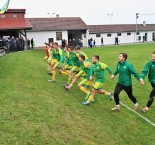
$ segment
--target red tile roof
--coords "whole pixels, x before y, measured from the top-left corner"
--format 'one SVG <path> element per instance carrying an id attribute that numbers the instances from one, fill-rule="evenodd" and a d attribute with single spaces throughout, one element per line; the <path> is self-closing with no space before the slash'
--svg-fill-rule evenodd
<path id="1" fill-rule="evenodd" d="M 88 25 L 90 31 L 88 32 L 93 33 L 111 33 L 126 32 L 135 32 L 136 30 L 136 24 L 116 24 L 111 25 Z M 138 24 L 137 29 L 139 31 L 155 31 L 155 24 L 146 24 L 146 26 L 143 26 L 143 24 Z"/>
<path id="2" fill-rule="evenodd" d="M 21 29 L 19 30 L 25 29 L 30 30 L 28 29 L 32 29 L 33 26 L 31 25 L 29 21 L 28 21 L 24 18 L 1 18 L 0 21 L 0 30 L 16 30 Z"/>
<path id="3" fill-rule="evenodd" d="M 55 30 L 83 30 L 88 28 L 85 22 L 79 17 L 60 17 L 56 18 L 28 18 L 26 19 L 30 21 L 29 22 L 33 25 L 33 29 L 30 31 L 38 31 Z"/>

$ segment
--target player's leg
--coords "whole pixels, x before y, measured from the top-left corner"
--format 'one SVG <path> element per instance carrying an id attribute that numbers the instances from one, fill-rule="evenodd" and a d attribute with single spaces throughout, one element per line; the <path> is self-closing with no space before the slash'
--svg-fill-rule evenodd
<path id="1" fill-rule="evenodd" d="M 150 94 L 150 97 L 147 103 L 146 108 L 145 106 L 142 110 L 142 112 L 147 112 L 148 110 L 152 104 L 154 100 L 155 94 L 155 84 L 151 84 L 153 88 Z"/>
<path id="2" fill-rule="evenodd" d="M 89 105 L 90 102 L 93 101 L 95 96 L 98 91 L 102 86 L 104 84 L 100 85 L 102 84 L 98 82 L 95 82 L 93 86 L 93 88 L 91 94 L 87 100 L 88 101 L 82 102 L 82 105 Z"/>
<path id="3" fill-rule="evenodd" d="M 75 71 L 77 68 L 77 66 L 73 66 L 71 70 L 69 71 L 69 75 L 67 83 L 68 86 L 71 82 L 73 77 L 74 70 Z"/>
<path id="4" fill-rule="evenodd" d="M 51 82 L 55 82 L 56 74 L 56 68 L 59 66 L 60 62 L 56 62 L 54 66 L 52 68 L 52 80 L 48 80 Z"/>
<path id="5" fill-rule="evenodd" d="M 65 89 L 70 90 L 73 86 L 77 80 L 83 73 L 83 71 L 80 71 L 79 73 L 75 75 L 71 83 L 69 84 L 71 85 L 65 85 Z"/>
<path id="6" fill-rule="evenodd" d="M 92 86 L 92 82 L 87 80 L 88 79 L 83 79 L 78 85 L 79 89 L 86 94 L 85 100 L 87 100 L 91 93 L 90 92 L 88 88 Z"/>
<path id="7" fill-rule="evenodd" d="M 101 94 L 108 96 L 109 96 L 110 102 L 113 98 L 113 94 L 110 92 L 108 92 L 102 89 L 98 90 L 98 93 Z"/>
<path id="8" fill-rule="evenodd" d="M 119 95 L 120 93 L 123 89 L 123 85 L 122 85 L 118 83 L 117 83 L 115 87 L 114 94 L 114 98 L 116 106 L 113 108 L 111 108 L 112 111 L 119 110 L 120 110 L 119 99 Z"/>
<path id="9" fill-rule="evenodd" d="M 137 99 L 133 96 L 132 87 L 133 86 L 125 86 L 124 89 L 130 99 L 134 104 L 134 109 L 137 110 L 138 108 L 138 104 Z"/>

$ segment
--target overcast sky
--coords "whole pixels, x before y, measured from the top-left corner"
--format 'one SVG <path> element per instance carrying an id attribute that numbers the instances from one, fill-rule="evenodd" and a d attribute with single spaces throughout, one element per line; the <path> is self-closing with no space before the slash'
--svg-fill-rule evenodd
<path id="1" fill-rule="evenodd" d="M 80 17 L 84 20 L 86 24 L 110 24 L 110 16 L 106 14 L 113 14 L 111 17 L 111 24 L 135 24 L 136 22 L 136 13 L 140 13 L 140 16 L 138 20 L 138 23 L 143 23 L 141 22 L 146 21 L 146 23 L 155 23 L 155 0 L 76 0 L 24 0 L 10 0 L 10 3 L 9 8 L 22 8 L 26 9 L 26 13 L 27 11 L 26 17 L 50 17 L 50 16 L 54 17 L 56 16 L 52 13 L 59 14 L 61 18 L 62 17 Z M 0 0 L 0 6 L 2 6 L 3 2 L 7 0 Z M 50 15 L 46 14 L 50 12 Z"/>

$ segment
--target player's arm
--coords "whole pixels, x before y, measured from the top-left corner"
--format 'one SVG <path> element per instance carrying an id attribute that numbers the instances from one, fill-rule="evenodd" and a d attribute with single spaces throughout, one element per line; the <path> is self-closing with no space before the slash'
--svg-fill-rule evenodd
<path id="1" fill-rule="evenodd" d="M 60 61 L 60 66 L 62 66 L 64 58 L 63 52 L 62 49 L 59 49 Z"/>
<path id="2" fill-rule="evenodd" d="M 145 78 L 149 71 L 150 67 L 150 63 L 147 63 L 143 69 L 141 74 L 140 77 L 141 79 L 145 79 Z"/>
<path id="3" fill-rule="evenodd" d="M 115 77 L 118 73 L 118 62 L 116 65 L 116 69 L 112 75 L 111 74 L 111 79 L 114 79 Z"/>
<path id="4" fill-rule="evenodd" d="M 112 75 L 112 71 L 110 67 L 103 63 L 101 63 L 101 67 L 102 69 L 106 69 L 109 73 L 111 75 Z"/>
<path id="5" fill-rule="evenodd" d="M 128 68 L 131 74 L 133 74 L 136 79 L 139 80 L 140 80 L 140 77 L 136 70 L 134 68 L 132 64 L 129 64 Z"/>

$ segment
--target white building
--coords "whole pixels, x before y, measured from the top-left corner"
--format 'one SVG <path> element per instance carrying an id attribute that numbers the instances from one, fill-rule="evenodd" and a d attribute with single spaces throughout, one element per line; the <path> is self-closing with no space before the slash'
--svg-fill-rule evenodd
<path id="1" fill-rule="evenodd" d="M 44 46 L 44 43 L 54 42 L 58 42 L 59 45 L 62 45 L 62 40 L 66 40 L 69 42 L 67 43 L 72 43 L 73 38 L 74 39 L 77 41 L 82 38 L 84 34 L 86 35 L 87 33 L 87 38 L 86 36 L 85 40 L 88 40 L 88 36 L 87 32 L 88 27 L 82 19 L 78 17 L 58 17 L 54 18 L 30 18 L 28 19 L 30 23 L 31 23 L 33 27 L 31 30 L 27 31 L 27 36 L 29 39 L 33 38 L 35 42 L 35 46 L 40 47 L 40 46 Z M 70 41 L 71 39 L 71 42 Z"/>
<path id="2" fill-rule="evenodd" d="M 138 34 L 136 37 L 136 26 L 135 24 L 131 24 L 103 25 L 86 25 L 86 24 L 81 18 L 77 17 L 57 17 L 55 18 L 30 18 L 28 19 L 31 24 L 33 27 L 32 29 L 27 31 L 27 36 L 29 39 L 33 38 L 35 42 L 35 46 L 37 47 L 44 46 L 45 41 L 46 42 L 58 42 L 59 45 L 62 45 L 62 40 L 64 39 L 70 42 L 70 40 L 76 39 L 77 42 L 79 40 L 77 39 L 82 39 L 83 43 L 83 46 L 88 46 L 88 39 L 92 38 L 92 39 L 96 41 L 96 45 L 101 45 L 101 39 L 103 36 L 104 45 L 108 45 L 115 44 L 115 38 L 118 37 L 119 43 L 119 44 L 130 43 L 143 42 L 144 39 L 149 42 L 155 40 L 155 24 L 144 24 L 146 25 L 141 24 L 137 25 L 137 30 Z"/>
<path id="3" fill-rule="evenodd" d="M 137 25 L 137 30 L 138 34 L 136 38 L 136 25 L 132 24 L 124 24 L 118 25 L 118 24 L 116 25 L 88 25 L 89 29 L 89 39 L 91 38 L 96 41 L 96 45 L 101 45 L 101 39 L 103 36 L 104 45 L 116 44 L 115 43 L 115 39 L 117 36 L 120 44 L 127 43 L 143 42 L 143 39 L 145 39 L 145 41 L 154 41 L 155 39 L 155 24 L 149 24 L 145 25 L 141 24 Z"/>

